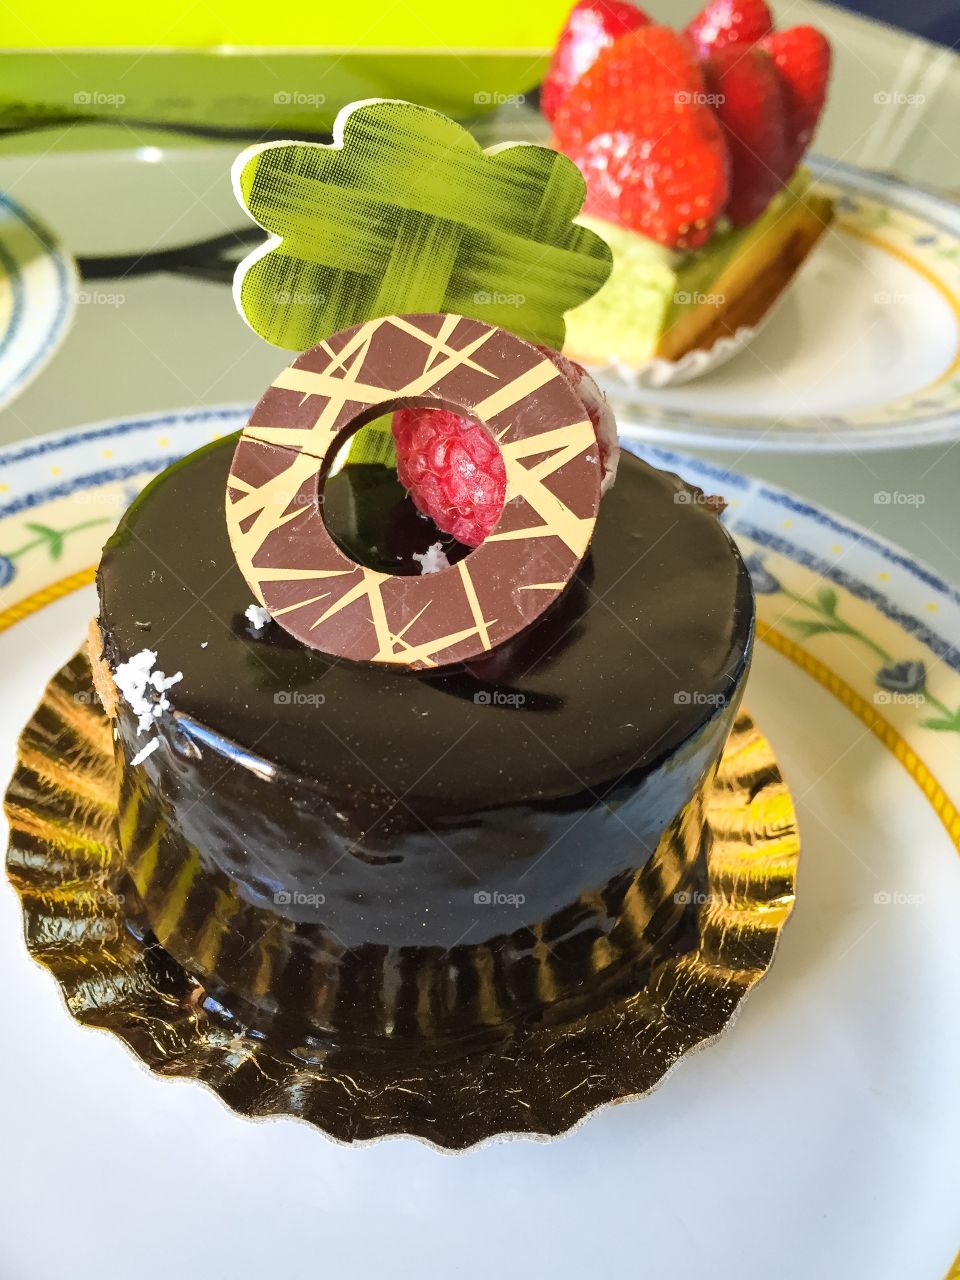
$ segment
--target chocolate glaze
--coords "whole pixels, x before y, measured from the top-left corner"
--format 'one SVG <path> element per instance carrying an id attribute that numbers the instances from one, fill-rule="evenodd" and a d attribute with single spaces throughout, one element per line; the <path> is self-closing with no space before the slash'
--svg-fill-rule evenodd
<path id="1" fill-rule="evenodd" d="M 748 573 L 713 510 L 679 479 L 625 456 L 616 486 L 604 500 L 590 552 L 572 586 L 533 628 L 471 665 L 417 672 L 364 666 L 305 649 L 273 623 L 256 635 L 243 615 L 251 597 L 228 544 L 221 499 L 236 439 L 231 436 L 165 471 L 134 503 L 105 548 L 98 580 L 107 661 L 113 666 L 145 647 L 157 649 L 159 667 L 185 676 L 170 693 L 176 711 L 160 721 L 161 746 L 136 770 L 124 765 L 145 743 L 123 703 L 119 717 L 124 846 L 152 928 L 175 957 L 224 997 L 312 1031 L 373 1037 L 466 1036 L 600 992 L 605 978 L 644 961 L 680 918 L 676 895 L 694 874 L 706 838 L 701 805 L 741 695 L 752 643 L 753 605 Z M 342 545 L 357 553 L 369 499 L 356 496 L 382 483 L 366 469 L 327 482 L 328 519 Z M 363 558 L 393 572 L 437 537 L 400 502 L 380 546 Z"/>

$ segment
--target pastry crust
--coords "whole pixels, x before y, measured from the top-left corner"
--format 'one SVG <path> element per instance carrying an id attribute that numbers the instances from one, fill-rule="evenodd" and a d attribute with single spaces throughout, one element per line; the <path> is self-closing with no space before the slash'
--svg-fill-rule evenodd
<path id="1" fill-rule="evenodd" d="M 95 689 L 109 718 L 113 720 L 117 716 L 118 691 L 108 666 L 103 656 L 104 648 L 103 636 L 99 624 L 98 618 L 94 617 L 88 622 L 87 645 Z"/>
<path id="2" fill-rule="evenodd" d="M 709 299 L 684 311 L 673 325 L 661 335 L 656 352 L 658 357 L 676 361 L 693 349 L 709 350 L 720 338 L 733 336 L 740 328 L 756 326 L 785 289 L 834 218 L 834 205 L 829 197 L 811 193 L 791 207 L 766 235 L 750 244 L 732 260 L 712 284 Z"/>

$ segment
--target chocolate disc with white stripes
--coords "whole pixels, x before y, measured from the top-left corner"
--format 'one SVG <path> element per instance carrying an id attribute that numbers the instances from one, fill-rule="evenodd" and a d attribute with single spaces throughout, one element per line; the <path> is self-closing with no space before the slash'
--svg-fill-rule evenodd
<path id="1" fill-rule="evenodd" d="M 233 552 L 252 591 L 280 626 L 309 647 L 355 660 L 422 668 L 469 660 L 512 638 L 554 603 L 576 572 L 592 537 L 600 498 L 601 467 L 594 429 L 576 392 L 550 359 L 531 344 L 499 328 L 459 315 L 432 313 L 378 318 L 334 335 L 302 355 L 278 376 L 256 407 L 236 449 L 227 488 L 227 520 Z M 457 564 L 419 577 L 387 575 L 355 562 L 337 545 L 324 523 L 320 498 L 326 474 L 350 432 L 395 408 L 412 405 L 447 409 L 485 425 L 501 448 L 506 472 L 506 500 L 497 526 L 482 544 Z"/>

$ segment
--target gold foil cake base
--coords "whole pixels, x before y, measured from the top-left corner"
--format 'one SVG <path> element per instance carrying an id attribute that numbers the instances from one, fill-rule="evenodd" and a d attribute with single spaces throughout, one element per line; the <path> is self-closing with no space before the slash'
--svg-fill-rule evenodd
<path id="1" fill-rule="evenodd" d="M 116 1033 L 154 1073 L 202 1080 L 236 1111 L 247 1116 L 288 1115 L 307 1120 L 341 1143 L 408 1134 L 453 1151 L 502 1135 L 554 1136 L 571 1128 L 599 1107 L 651 1091 L 684 1054 L 719 1037 L 750 988 L 767 972 L 793 902 L 799 845 L 793 806 L 770 746 L 745 713 L 740 714 L 725 750 L 706 813 L 714 836 L 701 888 L 691 893 L 689 935 L 640 974 L 634 989 L 571 1023 L 518 1029 L 509 1044 L 452 1060 L 400 1060 L 348 1046 L 281 1046 L 247 1031 L 137 927 L 124 886 L 124 871 L 116 835 L 116 784 L 110 724 L 96 699 L 86 654 L 79 654 L 52 679 L 40 705 L 20 737 L 18 765 L 5 800 L 12 833 L 6 867 L 24 907 L 26 945 L 35 959 L 52 971 L 76 1020 Z"/>

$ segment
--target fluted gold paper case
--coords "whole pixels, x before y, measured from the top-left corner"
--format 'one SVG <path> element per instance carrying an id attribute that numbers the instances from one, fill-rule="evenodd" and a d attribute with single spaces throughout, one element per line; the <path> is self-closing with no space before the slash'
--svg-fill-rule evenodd
<path id="1" fill-rule="evenodd" d="M 770 746 L 746 714 L 740 713 L 725 750 L 706 813 L 714 837 L 699 890 L 691 893 L 689 932 L 607 1004 L 570 1022 L 517 1029 L 506 1055 L 502 1045 L 452 1060 L 370 1053 L 355 1045 L 289 1046 L 248 1034 L 139 927 L 135 899 L 128 893 L 117 835 L 117 789 L 110 724 L 97 699 L 86 654 L 79 654 L 55 675 L 19 741 L 18 765 L 5 800 L 12 834 L 6 866 L 23 904 L 27 945 L 33 957 L 52 971 L 76 1020 L 116 1033 L 154 1073 L 202 1080 L 239 1114 L 299 1116 L 340 1142 L 369 1141 L 393 1135 L 412 1135 L 443 1149 L 459 1150 L 498 1136 L 552 1137 L 571 1128 L 598 1107 L 645 1094 L 655 1087 L 682 1055 L 719 1037 L 748 991 L 767 971 L 793 904 L 799 844 L 793 805 Z"/>

